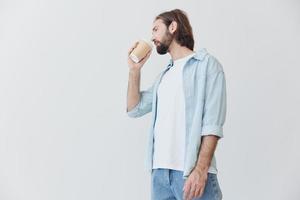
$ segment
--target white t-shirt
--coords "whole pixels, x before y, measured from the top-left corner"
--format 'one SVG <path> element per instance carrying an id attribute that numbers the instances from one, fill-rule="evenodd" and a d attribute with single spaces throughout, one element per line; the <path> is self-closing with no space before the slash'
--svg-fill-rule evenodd
<path id="1" fill-rule="evenodd" d="M 158 99 L 157 102 L 157 116 L 154 129 L 154 146 L 153 165 L 153 169 L 162 168 L 173 169 L 183 171 L 184 169 L 184 161 L 185 137 L 186 133 L 185 126 L 185 104 L 183 87 L 182 82 L 182 75 L 183 67 L 189 58 L 193 56 L 196 53 L 193 53 L 185 57 L 178 59 L 173 62 L 173 66 L 165 73 L 159 85 L 157 92 Z"/>

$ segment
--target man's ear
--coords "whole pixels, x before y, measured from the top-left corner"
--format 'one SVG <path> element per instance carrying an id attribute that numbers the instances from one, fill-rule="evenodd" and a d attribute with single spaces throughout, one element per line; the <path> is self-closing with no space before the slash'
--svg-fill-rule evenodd
<path id="1" fill-rule="evenodd" d="M 177 22 L 176 21 L 172 21 L 170 25 L 169 26 L 169 32 L 171 32 L 173 34 L 177 29 Z"/>

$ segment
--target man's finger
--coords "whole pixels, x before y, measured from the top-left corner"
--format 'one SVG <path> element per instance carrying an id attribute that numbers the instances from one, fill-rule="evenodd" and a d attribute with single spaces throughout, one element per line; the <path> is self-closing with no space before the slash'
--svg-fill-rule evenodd
<path id="1" fill-rule="evenodd" d="M 128 57 L 132 51 L 133 51 L 134 47 L 133 47 L 129 49 L 128 52 Z"/>
<path id="2" fill-rule="evenodd" d="M 201 197 L 199 196 L 201 191 L 201 187 L 199 188 L 197 188 L 194 193 L 194 197 Z"/>
<path id="3" fill-rule="evenodd" d="M 191 187 L 190 182 L 186 182 L 186 184 L 184 186 L 184 199 L 187 199 L 189 195 L 190 187 Z"/>
<path id="4" fill-rule="evenodd" d="M 193 199 L 195 191 L 195 188 L 192 184 L 192 186 L 189 193 L 188 199 Z"/>
<path id="5" fill-rule="evenodd" d="M 187 200 L 188 195 L 189 195 L 186 190 L 184 191 L 183 200 Z"/>
<path id="6" fill-rule="evenodd" d="M 203 195 L 205 186 L 203 188 L 202 186 L 200 192 L 199 197 L 201 197 Z"/>
<path id="7" fill-rule="evenodd" d="M 138 44 L 138 41 L 136 41 L 132 47 L 128 50 L 128 55 L 130 55 L 130 54 L 133 50 Z"/>

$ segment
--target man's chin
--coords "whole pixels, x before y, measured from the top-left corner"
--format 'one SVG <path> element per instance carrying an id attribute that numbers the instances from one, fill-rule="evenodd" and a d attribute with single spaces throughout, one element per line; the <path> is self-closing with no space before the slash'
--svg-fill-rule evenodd
<path id="1" fill-rule="evenodd" d="M 156 48 L 158 54 L 163 55 L 164 55 L 169 51 L 167 50 L 163 50 Z"/>
<path id="2" fill-rule="evenodd" d="M 160 55 L 164 55 L 168 52 L 156 52 Z"/>

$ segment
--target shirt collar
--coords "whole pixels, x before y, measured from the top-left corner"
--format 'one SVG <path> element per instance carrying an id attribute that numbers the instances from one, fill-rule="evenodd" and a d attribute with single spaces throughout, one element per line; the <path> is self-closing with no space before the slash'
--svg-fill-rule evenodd
<path id="1" fill-rule="evenodd" d="M 193 58 L 197 60 L 201 60 L 199 61 L 203 60 L 208 53 L 206 49 L 207 48 L 202 48 L 198 49 L 196 52 L 195 50 L 195 54 L 190 58 Z M 167 67 L 168 68 L 172 67 L 173 65 L 173 60 L 171 59 L 169 59 L 169 63 Z"/>

